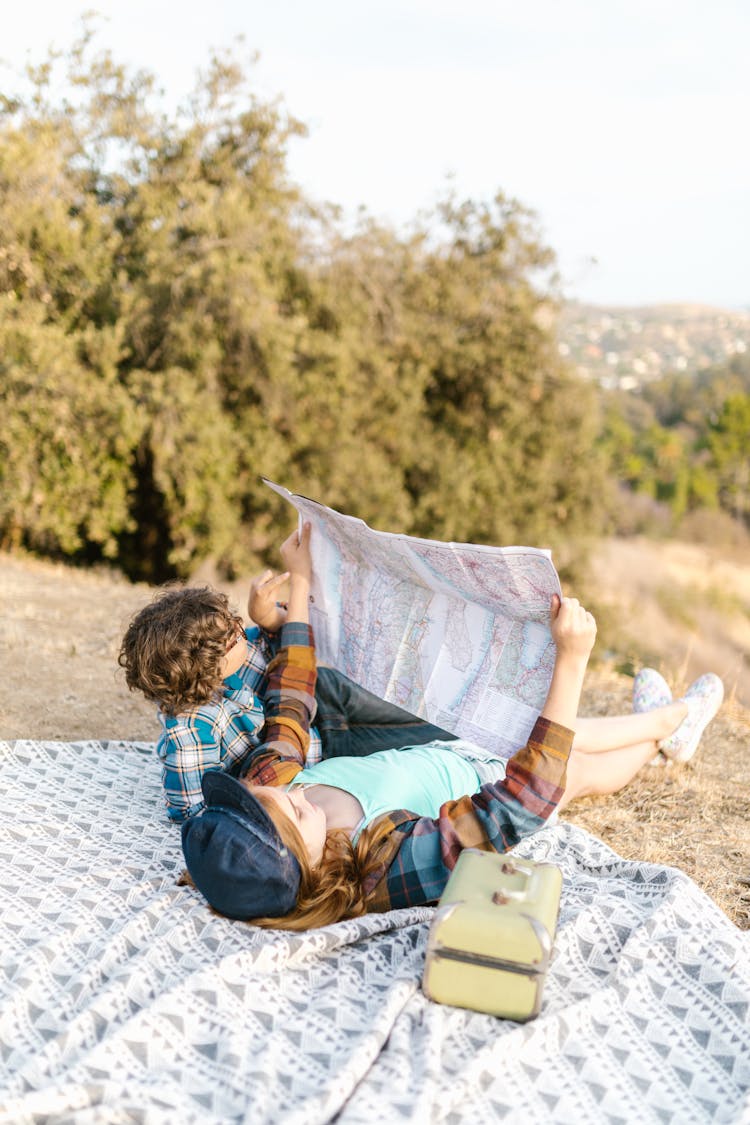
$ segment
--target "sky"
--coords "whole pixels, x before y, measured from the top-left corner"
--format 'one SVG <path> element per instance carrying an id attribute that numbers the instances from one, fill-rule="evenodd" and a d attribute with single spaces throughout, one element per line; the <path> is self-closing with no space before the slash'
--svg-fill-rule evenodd
<path id="1" fill-rule="evenodd" d="M 307 124 L 309 136 L 291 143 L 288 172 L 311 198 L 338 203 L 350 215 L 361 205 L 379 219 L 401 226 L 435 203 L 449 185 L 462 197 L 489 202 L 499 189 L 535 211 L 543 242 L 555 251 L 566 297 L 606 306 L 688 301 L 736 309 L 750 309 L 750 149 L 746 137 L 750 115 L 750 4 L 745 0 L 456 0 L 175 0 L 103 0 L 87 4 L 70 0 L 0 0 L 0 57 L 15 67 L 71 42 L 81 13 L 89 6 L 101 13 L 99 43 L 112 49 L 117 59 L 152 71 L 175 103 L 189 92 L 212 47 L 229 46 L 239 34 L 259 57 L 254 69 L 256 90 L 264 97 L 281 95 L 290 113 Z M 8 70 L 0 72 L 0 92 L 8 85 Z"/>

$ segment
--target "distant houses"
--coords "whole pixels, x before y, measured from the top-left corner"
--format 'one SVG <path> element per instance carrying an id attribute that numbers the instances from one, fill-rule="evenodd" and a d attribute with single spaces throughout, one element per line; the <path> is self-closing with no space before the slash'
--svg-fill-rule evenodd
<path id="1" fill-rule="evenodd" d="M 744 354 L 750 349 L 750 311 L 733 311 L 693 305 L 665 305 L 635 308 L 615 308 L 591 306 L 572 302 L 563 307 L 559 327 L 559 352 L 582 376 L 608 389 L 634 390 L 643 384 L 673 373 L 692 373 L 726 362 L 731 356 Z"/>

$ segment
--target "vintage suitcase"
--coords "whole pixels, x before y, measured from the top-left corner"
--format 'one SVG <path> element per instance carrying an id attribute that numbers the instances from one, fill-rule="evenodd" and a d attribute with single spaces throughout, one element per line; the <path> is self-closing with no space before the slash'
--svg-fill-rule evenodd
<path id="1" fill-rule="evenodd" d="M 558 917 L 563 874 L 557 866 L 474 849 L 462 851 L 439 902 L 430 927 L 422 986 L 426 995 L 437 1002 L 477 1010 L 517 1021 L 526 1021 L 538 1015 Z"/>

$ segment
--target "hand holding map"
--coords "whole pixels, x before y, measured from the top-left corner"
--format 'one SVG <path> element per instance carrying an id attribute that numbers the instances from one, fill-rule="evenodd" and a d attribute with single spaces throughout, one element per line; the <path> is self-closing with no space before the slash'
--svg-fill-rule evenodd
<path id="1" fill-rule="evenodd" d="M 319 664 L 330 665 L 373 693 L 437 725 L 502 756 L 509 757 L 525 741 L 545 701 L 556 655 L 549 628 L 550 598 L 562 590 L 548 550 L 447 543 L 373 530 L 365 523 L 264 480 L 267 485 L 291 503 L 312 528 L 313 579 L 310 612 Z"/>

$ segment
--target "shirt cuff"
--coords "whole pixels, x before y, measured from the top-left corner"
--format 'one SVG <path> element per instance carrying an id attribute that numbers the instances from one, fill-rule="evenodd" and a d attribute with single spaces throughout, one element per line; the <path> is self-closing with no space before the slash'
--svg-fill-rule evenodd
<path id="1" fill-rule="evenodd" d="M 529 737 L 529 743 L 543 744 L 551 748 L 567 754 L 571 749 L 575 731 L 541 715 L 537 719 Z"/>
<path id="2" fill-rule="evenodd" d="M 283 625 L 279 638 L 280 648 L 292 646 L 314 647 L 314 640 L 311 626 L 307 624 L 299 622 L 288 622 Z"/>

